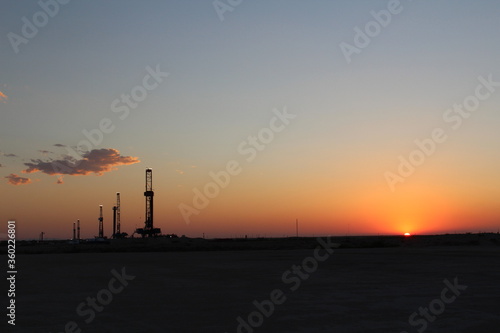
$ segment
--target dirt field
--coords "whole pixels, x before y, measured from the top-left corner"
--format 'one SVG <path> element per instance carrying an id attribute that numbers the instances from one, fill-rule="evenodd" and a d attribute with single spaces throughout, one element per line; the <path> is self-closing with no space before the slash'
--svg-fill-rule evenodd
<path id="1" fill-rule="evenodd" d="M 345 332 L 382 333 L 419 332 L 497 332 L 500 325 L 500 246 L 462 246 L 454 247 L 360 249 L 337 249 L 330 255 L 324 250 L 289 250 L 130 253 L 86 253 L 19 255 L 16 291 L 17 316 L 15 328 L 1 328 L 1 332 L 141 332 Z M 431 307 L 426 314 L 415 314 L 412 325 L 408 321 L 412 313 Z M 7 326 L 4 313 L 0 328 Z M 88 297 L 97 299 L 94 304 L 90 303 Z"/>

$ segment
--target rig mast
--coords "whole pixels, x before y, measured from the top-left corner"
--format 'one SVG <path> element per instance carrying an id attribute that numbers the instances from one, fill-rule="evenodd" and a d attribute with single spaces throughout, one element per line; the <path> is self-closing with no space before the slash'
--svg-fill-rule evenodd
<path id="1" fill-rule="evenodd" d="M 104 206 L 100 205 L 100 217 L 98 218 L 99 222 L 99 238 L 104 238 L 103 233 L 103 207 Z"/>
<path id="2" fill-rule="evenodd" d="M 120 213 L 120 194 L 121 193 L 117 192 L 116 215 L 116 232 L 117 234 L 121 234 L 121 230 Z"/>
<path id="3" fill-rule="evenodd" d="M 149 231 L 153 229 L 154 224 L 153 223 L 153 201 L 154 193 L 152 187 L 152 169 L 148 168 L 147 170 L 146 168 L 146 188 L 144 194 L 144 195 L 146 199 L 146 203 L 145 218 L 146 216 L 145 225 L 145 231 Z"/>
<path id="4" fill-rule="evenodd" d="M 146 172 L 146 186 L 144 194 L 146 201 L 145 218 L 145 227 L 137 229 L 136 232 L 144 237 L 148 236 L 151 237 L 156 236 L 161 233 L 160 228 L 154 228 L 153 215 L 153 201 L 154 193 L 152 185 L 152 169 L 147 167 Z"/>
<path id="5" fill-rule="evenodd" d="M 112 238 L 116 238 L 116 216 L 117 206 L 113 206 L 112 208 L 113 212 L 113 223 Z"/>
<path id="6" fill-rule="evenodd" d="M 113 211 L 113 238 L 121 238 L 120 223 L 120 194 L 121 193 L 117 192 L 117 198 L 116 205 L 112 207 Z"/>
<path id="7" fill-rule="evenodd" d="M 78 240 L 82 239 L 80 237 L 80 221 L 78 218 L 77 223 L 77 240 Z"/>

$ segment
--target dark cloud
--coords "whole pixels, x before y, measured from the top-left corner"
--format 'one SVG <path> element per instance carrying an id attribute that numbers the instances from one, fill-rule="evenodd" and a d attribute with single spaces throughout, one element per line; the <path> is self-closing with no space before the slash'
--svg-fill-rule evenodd
<path id="1" fill-rule="evenodd" d="M 4 156 L 9 157 L 17 157 L 17 155 L 10 153 L 8 154 L 4 154 Z"/>
<path id="2" fill-rule="evenodd" d="M 22 171 L 24 173 L 28 173 L 41 172 L 50 175 L 87 175 L 93 173 L 101 175 L 105 172 L 114 171 L 116 166 L 133 164 L 141 162 L 138 158 L 129 156 L 121 156 L 119 151 L 114 149 L 95 149 L 83 154 L 83 159 L 77 160 L 69 156 L 65 156 L 59 160 L 52 160 L 44 161 L 40 159 L 34 159 L 29 163 L 24 163 L 28 168 Z"/>
<path id="3" fill-rule="evenodd" d="M 44 155 L 48 154 L 53 153 L 53 152 L 46 150 L 39 150 L 37 151 Z"/>
<path id="4" fill-rule="evenodd" d="M 62 176 L 58 177 L 58 178 L 56 182 L 56 184 L 64 184 L 63 177 Z"/>
<path id="5" fill-rule="evenodd" d="M 31 179 L 23 177 L 21 177 L 15 174 L 10 174 L 9 176 L 5 176 L 4 178 L 8 179 L 8 183 L 12 185 L 20 185 L 27 184 L 31 183 Z"/>
<path id="6" fill-rule="evenodd" d="M 66 145 L 62 144 L 55 144 L 52 146 L 59 147 L 66 147 Z"/>
<path id="7" fill-rule="evenodd" d="M 0 167 L 6 167 L 4 165 L 0 164 Z"/>

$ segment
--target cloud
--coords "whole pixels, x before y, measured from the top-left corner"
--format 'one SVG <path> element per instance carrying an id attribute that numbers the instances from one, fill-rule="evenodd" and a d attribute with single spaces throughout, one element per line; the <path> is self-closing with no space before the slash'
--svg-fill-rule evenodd
<path id="1" fill-rule="evenodd" d="M 17 157 L 17 155 L 10 153 L 8 154 L 4 154 L 4 156 L 9 157 Z"/>
<path id="2" fill-rule="evenodd" d="M 59 144 L 55 144 L 52 146 L 59 147 L 66 147 L 66 145 L 62 144 L 61 144 L 57 143 Z"/>
<path id="3" fill-rule="evenodd" d="M 119 151 L 114 149 L 95 149 L 84 154 L 82 159 L 77 160 L 69 156 L 65 156 L 59 160 L 52 160 L 44 161 L 40 159 L 35 159 L 31 160 L 31 163 L 24 163 L 28 168 L 22 171 L 24 173 L 42 172 L 48 175 L 87 175 L 93 173 L 101 175 L 105 172 L 116 170 L 116 166 L 139 163 L 140 161 L 137 157 L 125 156 L 121 156 Z"/>
<path id="4" fill-rule="evenodd" d="M 52 153 L 53 153 L 53 152 L 46 150 L 38 150 L 38 153 L 39 151 L 42 155 L 46 155 Z"/>
<path id="5" fill-rule="evenodd" d="M 2 92 L 0 90 L 0 102 L 5 103 L 7 102 L 8 98 L 8 96 L 7 96 Z"/>
<path id="6" fill-rule="evenodd" d="M 0 164 L 0 167 L 6 167 L 4 165 Z"/>
<path id="7" fill-rule="evenodd" d="M 180 170 L 175 170 L 176 172 L 182 175 L 184 174 L 184 171 Z"/>
<path id="8" fill-rule="evenodd" d="M 21 177 L 15 174 L 10 174 L 9 176 L 5 176 L 4 178 L 8 179 L 8 183 L 12 185 L 20 185 L 27 184 L 31 183 L 31 179 L 23 177 Z"/>
<path id="9" fill-rule="evenodd" d="M 58 177 L 58 178 L 56 182 L 56 184 L 64 184 L 63 177 L 62 176 Z"/>

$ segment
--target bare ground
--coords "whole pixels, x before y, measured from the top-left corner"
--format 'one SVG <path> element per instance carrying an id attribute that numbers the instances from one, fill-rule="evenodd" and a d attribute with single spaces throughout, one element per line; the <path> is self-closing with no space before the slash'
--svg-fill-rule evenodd
<path id="1" fill-rule="evenodd" d="M 17 315 L 15 327 L 1 328 L 6 326 L 5 314 L 0 327 L 2 332 L 133 332 L 238 332 L 238 317 L 248 322 L 248 316 L 258 309 L 252 302 L 269 300 L 272 290 L 281 290 L 283 294 L 268 317 L 254 313 L 251 319 L 255 327 L 240 328 L 239 332 L 361 332 L 365 333 L 414 332 L 424 328 L 424 316 L 414 317 L 421 322 L 412 326 L 409 322 L 410 315 L 421 308 L 428 307 L 433 300 L 440 299 L 447 278 L 452 284 L 457 277 L 458 284 L 468 286 L 451 302 L 439 310 L 439 300 L 433 303 L 439 314 L 426 321 L 425 332 L 498 332 L 500 325 L 500 246 L 449 246 L 445 247 L 362 249 L 337 249 L 314 269 L 314 249 L 282 250 L 130 253 L 82 253 L 19 255 L 16 294 Z M 109 302 L 91 321 L 89 313 L 83 316 L 76 313 L 77 307 L 89 297 L 96 297 L 102 289 L 109 289 L 109 281 L 113 278 L 112 269 L 121 272 L 124 266 L 127 275 L 135 276 L 121 292 L 111 293 L 112 300 L 105 299 L 106 291 L 100 292 L 101 299 Z M 301 266 L 305 262 L 310 273 L 286 273 L 294 265 Z M 450 299 L 454 294 L 449 292 L 444 295 Z"/>

